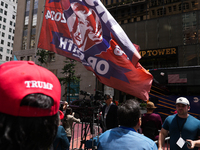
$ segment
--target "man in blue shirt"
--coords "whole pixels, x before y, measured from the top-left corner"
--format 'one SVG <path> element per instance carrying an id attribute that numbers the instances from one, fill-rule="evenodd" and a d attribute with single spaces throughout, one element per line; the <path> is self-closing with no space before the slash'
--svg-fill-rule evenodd
<path id="1" fill-rule="evenodd" d="M 194 140 L 198 140 L 200 136 L 200 121 L 192 116 L 188 114 L 188 112 L 190 109 L 190 104 L 188 100 L 184 97 L 179 97 L 176 101 L 176 106 L 177 114 L 172 115 L 167 117 L 164 122 L 161 130 L 159 136 L 159 145 L 158 149 L 161 150 L 164 143 L 165 138 L 168 134 L 168 130 L 170 134 L 170 150 L 180 150 L 178 149 L 188 150 L 187 144 L 184 142 L 188 139 Z M 197 150 L 199 148 L 193 148 Z"/>
<path id="2" fill-rule="evenodd" d="M 140 107 L 138 102 L 134 100 L 127 100 L 125 103 L 118 107 L 117 116 L 118 114 L 118 122 L 120 126 L 112 129 L 108 130 L 102 134 L 99 138 L 98 146 L 98 150 L 148 150 L 157 150 L 157 146 L 156 146 L 155 142 L 148 138 L 143 135 L 136 132 L 139 128 L 141 124 L 141 118 Z"/>

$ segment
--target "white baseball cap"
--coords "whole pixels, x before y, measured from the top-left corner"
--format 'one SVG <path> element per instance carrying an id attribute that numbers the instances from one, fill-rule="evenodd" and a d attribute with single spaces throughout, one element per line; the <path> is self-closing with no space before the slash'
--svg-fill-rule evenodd
<path id="1" fill-rule="evenodd" d="M 190 104 L 187 98 L 183 97 L 179 97 L 178 99 L 177 97 L 176 104 L 180 103 L 186 105 L 190 105 Z"/>

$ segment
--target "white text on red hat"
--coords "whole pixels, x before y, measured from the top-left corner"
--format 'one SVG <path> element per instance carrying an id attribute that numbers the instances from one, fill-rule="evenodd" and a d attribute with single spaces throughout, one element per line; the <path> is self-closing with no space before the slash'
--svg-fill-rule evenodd
<path id="1" fill-rule="evenodd" d="M 31 80 L 33 81 L 25 81 L 26 87 L 29 88 L 41 88 L 45 89 L 52 90 L 53 86 L 51 83 L 47 83 L 42 81 L 37 81 Z"/>

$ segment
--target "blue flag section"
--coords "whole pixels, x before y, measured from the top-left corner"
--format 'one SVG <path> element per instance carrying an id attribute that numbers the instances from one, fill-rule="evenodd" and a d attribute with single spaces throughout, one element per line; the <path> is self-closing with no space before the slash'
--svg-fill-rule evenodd
<path id="1" fill-rule="evenodd" d="M 137 97 L 143 100 L 148 100 L 153 76 L 141 66 L 138 61 L 141 57 L 138 52 L 140 47 L 132 43 L 120 26 L 110 14 L 101 2 L 100 0 L 46 0 L 43 22 L 38 44 L 38 48 L 49 50 L 59 54 L 76 60 L 80 62 L 90 71 L 94 72 L 99 81 L 106 85 Z"/>

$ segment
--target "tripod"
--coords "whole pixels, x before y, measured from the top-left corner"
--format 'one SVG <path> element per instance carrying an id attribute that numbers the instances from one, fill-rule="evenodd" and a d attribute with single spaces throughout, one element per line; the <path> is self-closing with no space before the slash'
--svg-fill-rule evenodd
<path id="1" fill-rule="evenodd" d="M 99 123 L 99 119 L 97 119 L 97 121 L 96 125 L 98 129 L 98 132 L 97 139 L 95 138 L 93 136 L 93 134 L 95 134 L 94 126 L 95 124 L 95 113 L 99 114 L 99 107 L 98 109 L 94 108 L 93 111 L 92 116 L 88 117 L 90 118 L 85 118 L 85 122 L 82 122 L 81 137 L 81 144 L 79 148 L 81 150 L 84 144 L 84 150 L 93 149 L 91 150 L 96 150 L 97 148 L 97 144 L 99 136 L 99 131 L 100 133 L 99 127 L 100 129 Z M 92 138 L 89 140 L 87 140 L 87 137 L 90 130 L 91 135 L 92 134 Z M 96 139 L 96 141 L 94 140 L 95 139 Z M 88 119 L 90 120 L 87 120 Z"/>

